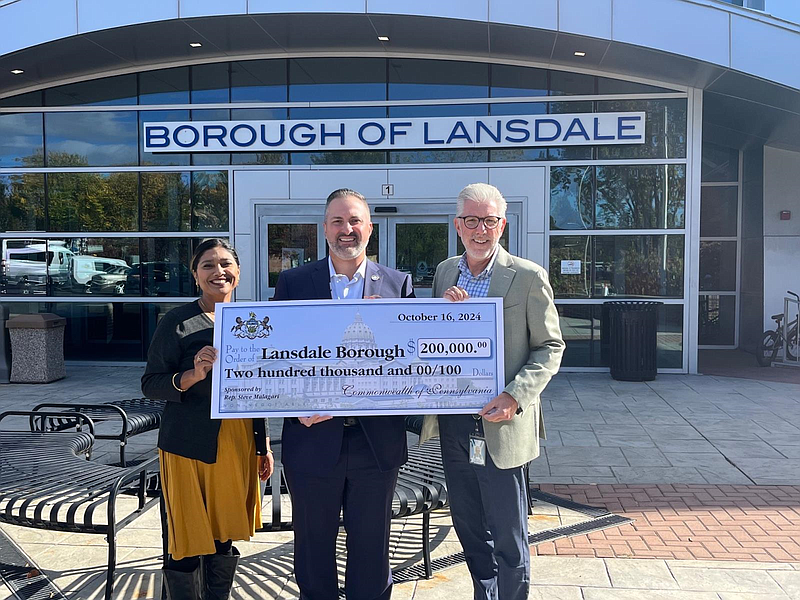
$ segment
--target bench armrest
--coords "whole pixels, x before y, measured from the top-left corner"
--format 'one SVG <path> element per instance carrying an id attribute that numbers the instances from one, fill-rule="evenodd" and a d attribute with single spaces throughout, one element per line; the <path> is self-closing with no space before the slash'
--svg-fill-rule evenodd
<path id="1" fill-rule="evenodd" d="M 53 418 L 51 417 L 62 418 L 66 417 L 78 421 L 79 425 L 84 424 L 88 426 L 90 435 L 94 436 L 95 425 L 91 418 L 79 412 L 69 411 L 6 411 L 0 414 L 0 421 L 11 416 L 27 416 L 32 423 L 32 418 L 42 417 Z"/>

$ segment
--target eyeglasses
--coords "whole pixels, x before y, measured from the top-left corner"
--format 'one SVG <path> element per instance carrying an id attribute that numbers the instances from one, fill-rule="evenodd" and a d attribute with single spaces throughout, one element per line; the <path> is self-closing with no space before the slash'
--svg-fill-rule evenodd
<path id="1" fill-rule="evenodd" d="M 487 230 L 491 230 L 497 228 L 503 217 L 491 216 L 482 217 L 472 216 L 459 216 L 458 218 L 463 220 L 465 226 L 469 229 L 476 229 L 482 221 Z"/>

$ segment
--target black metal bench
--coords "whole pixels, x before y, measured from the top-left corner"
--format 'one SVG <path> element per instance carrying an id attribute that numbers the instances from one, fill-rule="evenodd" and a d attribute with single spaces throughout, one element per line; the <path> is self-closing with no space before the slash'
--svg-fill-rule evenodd
<path id="1" fill-rule="evenodd" d="M 45 408 L 49 411 L 59 410 L 71 412 L 78 412 L 91 418 L 94 423 L 108 422 L 118 420 L 120 424 L 118 433 L 95 433 L 95 439 L 118 440 L 120 449 L 120 466 L 126 466 L 125 450 L 129 438 L 139 434 L 158 429 L 161 422 L 161 418 L 166 402 L 145 398 L 138 398 L 104 403 L 43 403 L 34 407 L 34 412 Z M 74 418 L 49 418 L 50 429 L 57 431 L 63 431 L 75 428 L 79 424 Z M 31 430 L 38 428 L 32 417 L 31 422 Z"/>
<path id="2" fill-rule="evenodd" d="M 423 523 L 422 547 L 424 569 L 426 578 L 430 579 L 432 575 L 430 536 L 430 516 L 432 511 L 448 507 L 448 498 L 438 439 L 432 439 L 420 445 L 409 448 L 409 459 L 400 469 L 392 503 L 392 518 L 404 518 L 421 514 Z M 271 494 L 272 513 L 271 521 L 263 523 L 260 531 L 292 530 L 292 522 L 282 520 L 281 507 L 281 493 L 287 493 L 280 462 L 276 459 L 275 471 L 269 482 L 269 487 L 264 494 Z M 406 430 L 418 434 L 421 427 L 421 417 L 406 417 Z M 280 440 L 272 440 L 273 446 L 280 445 Z"/>
<path id="3" fill-rule="evenodd" d="M 146 498 L 147 479 L 157 473 L 157 456 L 136 466 L 127 468 L 100 464 L 86 460 L 94 442 L 94 422 L 83 413 L 34 411 L 10 411 L 0 414 L 0 421 L 12 416 L 35 418 L 46 426 L 49 419 L 69 418 L 89 431 L 0 431 L 0 521 L 15 525 L 64 532 L 105 534 L 108 544 L 108 559 L 105 598 L 111 600 L 116 564 L 116 533 L 139 517 L 160 498 Z M 138 498 L 138 508 L 124 515 L 117 515 L 117 499 L 121 493 L 135 493 Z"/>

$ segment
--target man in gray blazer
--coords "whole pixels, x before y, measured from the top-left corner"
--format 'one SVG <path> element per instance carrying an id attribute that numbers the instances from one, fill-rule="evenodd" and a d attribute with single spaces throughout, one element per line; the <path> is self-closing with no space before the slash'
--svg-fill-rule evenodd
<path id="1" fill-rule="evenodd" d="M 559 320 L 546 270 L 533 262 L 511 255 L 498 244 L 506 224 L 506 202 L 499 190 L 488 184 L 478 183 L 467 186 L 459 193 L 455 226 L 466 250 L 462 256 L 449 258 L 437 267 L 433 284 L 434 296 L 459 301 L 474 297 L 500 297 L 504 298 L 505 389 L 476 415 L 450 415 L 426 416 L 422 433 L 422 441 L 439 434 L 454 526 L 463 548 L 472 579 L 475 600 L 524 600 L 528 598 L 530 579 L 530 557 L 527 539 L 527 485 L 521 467 L 539 455 L 539 437 L 545 436 L 539 395 L 559 368 L 564 347 L 559 326 Z M 474 457 L 469 446 L 485 444 L 484 461 Z"/>

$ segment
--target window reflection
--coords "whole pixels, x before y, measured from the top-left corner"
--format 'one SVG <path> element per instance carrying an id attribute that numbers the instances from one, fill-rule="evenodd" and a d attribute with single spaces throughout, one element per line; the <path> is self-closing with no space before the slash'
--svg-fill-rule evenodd
<path id="1" fill-rule="evenodd" d="M 601 146 L 598 147 L 598 158 L 603 159 L 636 158 L 686 158 L 687 118 L 687 99 L 676 99 L 650 100 L 621 100 L 596 102 L 598 112 L 646 111 L 645 144 Z"/>
<path id="2" fill-rule="evenodd" d="M 591 276 L 592 256 L 592 245 L 590 236 L 551 236 L 550 241 L 549 278 L 555 294 L 559 298 L 586 298 L 591 296 L 592 284 Z"/>
<path id="3" fill-rule="evenodd" d="M 598 297 L 613 296 L 658 297 L 683 297 L 684 257 L 684 235 L 633 235 L 631 236 L 597 236 L 592 239 L 595 245 L 594 282 L 594 295 Z"/>
<path id="4" fill-rule="evenodd" d="M 190 159 L 190 155 L 186 153 L 153 153 L 144 151 L 144 143 L 140 143 L 140 161 L 142 166 L 161 165 L 189 165 Z M 189 110 L 171 110 L 169 111 L 143 111 L 139 113 L 139 130 L 144 132 L 144 123 L 167 122 L 185 122 L 189 120 Z"/>
<path id="5" fill-rule="evenodd" d="M 63 241 L 30 238 L 26 239 L 2 239 L 2 257 L 0 257 L 0 294 L 27 296 L 32 295 L 55 295 L 69 293 L 72 286 L 72 258 L 74 254 Z"/>
<path id="6" fill-rule="evenodd" d="M 240 61 L 231 63 L 231 102 L 286 102 L 288 98 L 287 79 L 287 64 L 285 60 L 280 59 L 266 60 Z"/>
<path id="7" fill-rule="evenodd" d="M 700 233 L 701 237 L 736 237 L 738 232 L 738 201 L 739 190 L 738 186 L 702 186 L 701 191 L 701 204 Z"/>
<path id="8" fill-rule="evenodd" d="M 221 165 L 228 165 L 231 161 L 231 154 L 222 152 L 218 153 L 206 152 L 201 153 L 195 153 L 191 154 L 191 161 L 192 165 L 212 166 Z M 226 109 L 207 109 L 205 110 L 194 110 L 190 111 L 192 121 L 230 121 L 230 111 Z"/>
<path id="9" fill-rule="evenodd" d="M 388 69 L 389 75 L 389 100 L 408 99 L 463 98 L 488 97 L 489 85 L 489 64 L 453 61 L 410 59 L 389 59 Z"/>
<path id="10" fill-rule="evenodd" d="M 229 227 L 229 207 L 228 174 L 223 171 L 197 171 L 192 173 L 191 179 L 192 183 L 192 231 L 226 231 Z"/>
<path id="11" fill-rule="evenodd" d="M 447 248 L 449 224 L 445 223 L 396 223 L 396 267 L 399 271 L 411 274 L 413 286 L 417 288 L 431 288 L 436 266 L 448 256 Z"/>
<path id="12" fill-rule="evenodd" d="M 544 69 L 520 67 L 505 65 L 491 65 L 491 97 L 531 96 L 547 96 L 548 84 L 548 71 Z"/>
<path id="13" fill-rule="evenodd" d="M 389 152 L 389 161 L 393 164 L 420 164 L 453 163 L 488 162 L 489 158 L 489 153 L 488 149 L 475 148 L 476 149 L 450 150 L 431 150 L 399 151 Z"/>
<path id="14" fill-rule="evenodd" d="M 289 101 L 361 101 L 386 99 L 385 70 L 385 60 L 377 58 L 306 58 L 289 60 Z"/>
<path id="15" fill-rule="evenodd" d="M 47 175 L 49 227 L 49 231 L 138 231 L 138 173 L 125 172 L 123 173 L 53 173 Z"/>
<path id="16" fill-rule="evenodd" d="M 593 228 L 593 216 L 592 199 L 594 194 L 595 178 L 594 167 L 554 167 L 550 169 L 550 230 L 576 230 Z"/>
<path id="17" fill-rule="evenodd" d="M 708 142 L 704 142 L 702 146 L 702 182 L 737 182 L 739 177 L 739 150 L 722 146 Z"/>
<path id="18" fill-rule="evenodd" d="M 608 166 L 596 168 L 596 228 L 601 229 L 649 229 L 682 228 L 684 224 L 684 214 L 686 190 L 686 174 L 684 165 Z"/>
<path id="19" fill-rule="evenodd" d="M 268 250 L 268 284 L 271 289 L 275 287 L 279 276 L 282 271 L 297 267 L 317 260 L 317 232 L 318 226 L 314 224 L 269 224 L 267 228 Z"/>
<path id="20" fill-rule="evenodd" d="M 229 103 L 230 95 L 229 63 L 212 63 L 204 65 L 196 65 L 191 67 L 191 92 L 190 97 L 192 103 Z"/>
<path id="21" fill-rule="evenodd" d="M 49 113 L 45 114 L 45 142 L 47 149 L 47 167 L 110 166 L 138 165 L 138 147 L 137 116 L 136 112 L 124 112 Z"/>
<path id="22" fill-rule="evenodd" d="M 144 231 L 191 231 L 190 173 L 158 173 L 146 172 L 141 174 L 141 191 L 142 225 Z"/>
<path id="23" fill-rule="evenodd" d="M 143 72 L 139 74 L 139 103 L 152 105 L 161 104 L 185 104 L 189 102 L 189 67 L 178 67 L 174 68 Z"/>
<path id="24" fill-rule="evenodd" d="M 43 116 L 39 113 L 25 113 L 23 114 L 0 114 L 0 167 L 32 167 L 43 166 Z"/>
<path id="25" fill-rule="evenodd" d="M 44 91 L 45 106 L 94 105 L 98 104 L 107 105 L 135 105 L 137 101 L 137 83 L 135 74 L 130 74 L 69 84 L 48 89 Z"/>
<path id="26" fill-rule="evenodd" d="M 194 296 L 198 294 L 194 279 L 190 270 L 191 258 L 194 249 L 203 239 L 157 238 L 142 238 L 140 244 L 141 249 L 140 262 L 133 263 L 127 278 L 126 293 L 136 295 L 169 297 Z"/>
<path id="27" fill-rule="evenodd" d="M 736 291 L 737 262 L 737 241 L 701 241 L 700 245 L 699 266 L 700 291 Z"/>
<path id="28" fill-rule="evenodd" d="M 0 175 L 0 231 L 45 230 L 45 207 L 44 174 L 26 174 L 17 175 Z"/>
<path id="29" fill-rule="evenodd" d="M 698 341 L 700 345 L 733 345 L 735 341 L 735 331 L 736 297 L 732 295 L 700 295 L 699 303 Z"/>

